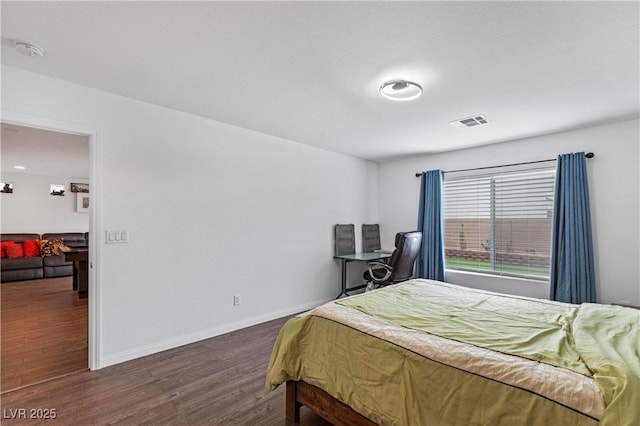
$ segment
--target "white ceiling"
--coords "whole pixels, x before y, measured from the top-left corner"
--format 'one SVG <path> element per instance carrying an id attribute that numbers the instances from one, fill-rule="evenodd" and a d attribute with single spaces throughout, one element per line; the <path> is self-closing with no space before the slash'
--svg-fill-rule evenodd
<path id="1" fill-rule="evenodd" d="M 62 177 L 89 178 L 89 138 L 86 136 L 56 132 L 4 123 L 1 123 L 1 160 L 0 169 L 5 173 L 19 173 L 55 177 Z M 14 166 L 23 166 L 25 169 L 15 169 Z"/>
<path id="2" fill-rule="evenodd" d="M 438 152 L 538 135 L 637 117 L 640 111 L 639 92 L 640 23 L 639 2 L 83 2 L 2 2 L 2 63 L 329 150 L 376 161 L 420 153 Z M 400 103 L 384 99 L 377 93 L 381 82 L 394 78 L 407 78 L 424 86 L 424 95 L 415 101 Z M 44 58 L 23 57 L 9 46 L 15 38 L 36 43 L 46 51 Z M 486 115 L 489 125 L 461 130 L 447 122 L 477 114 Z"/>

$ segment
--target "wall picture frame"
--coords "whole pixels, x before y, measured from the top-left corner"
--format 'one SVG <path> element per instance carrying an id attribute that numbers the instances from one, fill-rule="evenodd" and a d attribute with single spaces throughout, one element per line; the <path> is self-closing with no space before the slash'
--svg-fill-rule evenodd
<path id="1" fill-rule="evenodd" d="M 70 190 L 71 192 L 80 193 L 89 193 L 89 184 L 85 183 L 72 183 L 74 182 L 70 183 Z"/>
<path id="2" fill-rule="evenodd" d="M 57 196 L 64 196 L 65 194 L 65 186 L 60 184 L 50 184 L 50 195 Z"/>
<path id="3" fill-rule="evenodd" d="M 89 213 L 90 211 L 90 195 L 89 193 L 81 192 L 77 192 L 76 195 L 76 212 L 81 213 Z"/>
<path id="4" fill-rule="evenodd" d="M 13 183 L 11 182 L 0 182 L 0 193 L 13 193 Z"/>

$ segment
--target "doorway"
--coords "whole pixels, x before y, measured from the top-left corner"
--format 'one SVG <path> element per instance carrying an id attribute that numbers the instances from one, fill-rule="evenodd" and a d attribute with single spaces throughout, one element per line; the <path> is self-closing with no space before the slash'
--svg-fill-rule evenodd
<path id="1" fill-rule="evenodd" d="M 1 392 L 3 393 L 89 368 L 89 307 L 91 298 L 81 298 L 74 286 L 73 269 L 59 253 L 45 261 L 44 255 L 29 253 L 28 259 L 24 251 L 22 261 L 43 259 L 43 271 L 38 271 L 31 261 L 29 270 L 5 274 L 5 269 L 18 266 L 9 266 L 9 259 L 3 267 L 3 276 L 0 291 L 2 337 L 1 348 Z M 33 127 L 22 123 L 2 122 L 2 174 L 3 188 L 11 187 L 11 191 L 2 193 L 2 238 L 8 240 L 24 232 L 40 235 L 40 242 L 46 238 L 42 234 L 82 234 L 89 231 L 93 215 L 86 204 L 87 193 L 72 192 L 71 184 L 90 185 L 91 137 L 87 135 Z M 84 201 L 84 206 L 77 201 Z"/>

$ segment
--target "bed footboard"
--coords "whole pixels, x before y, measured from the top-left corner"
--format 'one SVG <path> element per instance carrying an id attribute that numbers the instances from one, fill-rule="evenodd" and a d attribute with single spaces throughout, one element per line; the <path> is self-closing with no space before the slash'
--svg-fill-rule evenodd
<path id="1" fill-rule="evenodd" d="M 375 423 L 355 411 L 349 406 L 334 398 L 326 392 L 319 388 L 302 381 L 286 381 L 286 419 L 290 422 L 299 423 L 300 417 L 300 407 L 304 405 L 317 414 L 335 426 L 375 426 Z"/>

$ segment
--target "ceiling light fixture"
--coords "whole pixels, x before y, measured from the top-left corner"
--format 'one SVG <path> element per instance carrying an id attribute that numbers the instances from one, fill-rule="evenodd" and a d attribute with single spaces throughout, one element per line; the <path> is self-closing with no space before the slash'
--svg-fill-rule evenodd
<path id="1" fill-rule="evenodd" d="M 14 40 L 14 46 L 19 53 L 26 56 L 32 57 L 36 57 L 43 56 L 45 52 L 43 49 L 36 45 L 25 41 Z"/>
<path id="2" fill-rule="evenodd" d="M 20 170 L 25 170 L 26 168 L 25 166 L 19 165 L 13 165 L 15 166 L 12 168 Z"/>
<path id="3" fill-rule="evenodd" d="M 409 101 L 418 98 L 422 93 L 422 87 L 416 83 L 404 80 L 391 80 L 393 81 L 388 81 L 382 84 L 379 89 L 381 95 L 388 99 L 396 101 Z"/>

